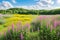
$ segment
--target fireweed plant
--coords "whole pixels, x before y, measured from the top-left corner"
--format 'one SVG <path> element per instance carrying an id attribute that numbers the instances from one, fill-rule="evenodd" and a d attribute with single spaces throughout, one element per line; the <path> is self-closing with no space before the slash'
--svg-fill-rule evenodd
<path id="1" fill-rule="evenodd" d="M 51 16 L 49 20 L 49 17 L 45 16 L 40 16 L 36 19 L 38 20 L 33 21 L 29 24 L 30 23 L 27 23 L 24 25 L 21 24 L 21 22 L 19 22 L 15 25 L 13 22 L 11 27 L 13 28 L 9 29 L 8 27 L 8 31 L 3 33 L 5 34 L 4 35 L 0 35 L 0 40 L 60 40 L 60 19 L 57 17 L 55 17 L 51 18 Z M 15 27 L 16 25 L 16 29 Z"/>

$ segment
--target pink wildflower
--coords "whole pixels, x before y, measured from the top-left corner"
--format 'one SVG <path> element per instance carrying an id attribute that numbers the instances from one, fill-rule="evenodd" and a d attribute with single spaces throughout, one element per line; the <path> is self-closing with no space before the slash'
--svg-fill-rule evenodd
<path id="1" fill-rule="evenodd" d="M 54 26 L 56 29 L 57 23 L 57 21 L 54 21 Z"/>
<path id="2" fill-rule="evenodd" d="M 41 20 L 44 18 L 41 16 L 40 15 L 38 19 Z"/>
<path id="3" fill-rule="evenodd" d="M 21 40 L 23 40 L 23 37 L 24 39 L 22 32 L 20 35 Z"/>
<path id="4" fill-rule="evenodd" d="M 14 32 L 14 24 L 12 24 L 12 29 Z"/>
<path id="5" fill-rule="evenodd" d="M 41 20 L 47 18 L 47 16 L 43 15 L 45 16 L 39 16 L 40 21 Z"/>
<path id="6" fill-rule="evenodd" d="M 20 30 L 21 26 L 21 22 L 19 20 L 17 24 L 16 23 L 17 28 L 16 31 Z"/>
<path id="7" fill-rule="evenodd" d="M 28 22 L 26 25 L 28 28 L 29 30 L 30 28 L 30 24 Z"/>
<path id="8" fill-rule="evenodd" d="M 19 20 L 16 25 L 18 27 L 22 26 L 21 25 L 21 22 Z"/>

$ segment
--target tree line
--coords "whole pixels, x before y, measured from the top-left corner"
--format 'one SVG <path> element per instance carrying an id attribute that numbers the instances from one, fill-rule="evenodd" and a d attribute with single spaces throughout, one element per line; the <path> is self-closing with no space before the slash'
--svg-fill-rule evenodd
<path id="1" fill-rule="evenodd" d="M 11 9 L 4 10 L 0 10 L 0 14 L 26 14 L 39 15 L 53 15 L 60 14 L 60 9 L 56 9 L 48 10 L 35 10 L 31 9 L 31 10 L 20 8 L 9 8 Z"/>

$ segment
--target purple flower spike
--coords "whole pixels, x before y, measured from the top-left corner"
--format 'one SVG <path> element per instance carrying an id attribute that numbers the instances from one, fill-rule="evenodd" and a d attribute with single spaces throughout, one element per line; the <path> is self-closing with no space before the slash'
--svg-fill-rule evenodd
<path id="1" fill-rule="evenodd" d="M 14 24 L 12 24 L 12 29 L 14 32 Z"/>
<path id="2" fill-rule="evenodd" d="M 19 20 L 16 25 L 18 27 L 22 26 L 21 25 L 21 22 Z"/>
<path id="3" fill-rule="evenodd" d="M 27 26 L 29 30 L 30 28 L 30 24 L 27 23 Z"/>
<path id="4" fill-rule="evenodd" d="M 54 26 L 56 29 L 57 23 L 57 21 L 54 21 Z"/>
<path id="5" fill-rule="evenodd" d="M 17 27 L 16 31 L 20 30 L 21 26 L 22 25 L 20 21 L 18 21 L 16 25 Z"/>
<path id="6" fill-rule="evenodd" d="M 23 40 L 23 37 L 24 39 L 22 32 L 20 35 L 21 40 Z"/>
<path id="7" fill-rule="evenodd" d="M 28 23 L 27 22 L 25 26 L 29 29 L 27 30 L 30 30 L 30 24 Z"/>
<path id="8" fill-rule="evenodd" d="M 41 16 L 39 16 L 39 20 L 42 20 L 44 18 Z"/>

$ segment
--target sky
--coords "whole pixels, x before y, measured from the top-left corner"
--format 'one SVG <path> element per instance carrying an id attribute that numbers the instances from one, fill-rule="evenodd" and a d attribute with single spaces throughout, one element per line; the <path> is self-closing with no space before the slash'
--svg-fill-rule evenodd
<path id="1" fill-rule="evenodd" d="M 3 9 L 15 8 L 19 8 L 32 9 L 51 9 L 60 8 L 60 0 L 0 0 L 0 10 Z"/>

